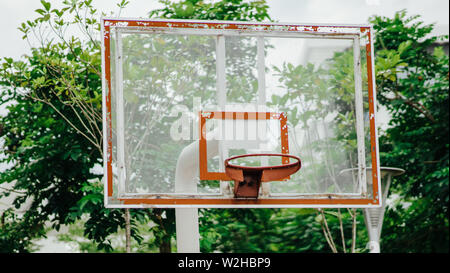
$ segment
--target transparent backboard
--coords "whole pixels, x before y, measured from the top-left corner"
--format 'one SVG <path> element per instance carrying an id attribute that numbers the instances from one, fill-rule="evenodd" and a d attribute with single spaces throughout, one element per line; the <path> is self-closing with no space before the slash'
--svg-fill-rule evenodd
<path id="1" fill-rule="evenodd" d="M 377 136 L 375 122 L 375 90 L 373 75 L 371 26 L 312 26 L 308 25 L 160 20 L 130 20 L 109 18 L 102 21 L 103 49 L 105 202 L 107 207 L 371 207 L 380 205 Z M 235 199 L 232 191 L 234 183 L 224 173 L 224 160 L 237 155 L 262 153 L 292 154 L 301 158 L 302 168 L 284 181 L 263 182 L 258 199 Z M 248 166 L 263 166 L 288 164 L 283 157 L 259 157 L 243 159 L 237 163 Z M 367 167 L 373 169 L 368 176 Z"/>

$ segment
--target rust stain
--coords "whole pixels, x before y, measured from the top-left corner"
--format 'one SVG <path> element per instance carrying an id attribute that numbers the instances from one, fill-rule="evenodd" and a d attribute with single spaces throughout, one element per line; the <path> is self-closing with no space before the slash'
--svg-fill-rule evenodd
<path id="1" fill-rule="evenodd" d="M 241 30 L 264 31 L 302 32 L 318 32 L 323 31 L 323 33 L 350 34 L 355 34 L 354 32 L 350 33 L 345 33 L 346 30 L 353 29 L 358 29 L 361 31 L 369 28 L 366 27 L 360 27 L 340 25 L 341 26 L 328 26 L 306 25 L 293 24 L 279 25 L 275 25 L 268 23 L 233 23 L 211 22 L 186 22 L 164 21 L 129 20 L 115 19 L 105 19 L 105 26 L 124 27 L 145 27 L 168 28 L 191 28 L 200 29 Z"/>
<path id="2" fill-rule="evenodd" d="M 378 204 L 379 200 L 378 195 L 379 195 L 378 180 L 378 166 L 376 150 L 377 152 L 376 134 L 375 136 L 376 129 L 375 118 L 370 118 L 370 142 L 371 146 L 372 168 L 372 174 L 374 203 Z M 375 89 L 373 75 L 373 65 L 371 56 L 372 46 L 372 34 L 369 28 L 367 32 L 369 42 L 366 45 L 366 51 L 368 84 L 369 108 L 369 115 L 375 117 L 375 110 L 374 99 L 376 90 Z"/>
<path id="3" fill-rule="evenodd" d="M 106 99 L 106 111 L 107 133 L 106 131 L 107 137 L 107 195 L 112 197 L 113 193 L 113 184 L 112 161 L 112 116 L 111 109 L 112 111 L 111 104 L 111 81 L 110 58 L 110 28 L 106 21 L 105 23 L 104 42 L 105 48 L 104 46 L 105 53 L 104 51 L 105 73 L 107 90 Z"/>

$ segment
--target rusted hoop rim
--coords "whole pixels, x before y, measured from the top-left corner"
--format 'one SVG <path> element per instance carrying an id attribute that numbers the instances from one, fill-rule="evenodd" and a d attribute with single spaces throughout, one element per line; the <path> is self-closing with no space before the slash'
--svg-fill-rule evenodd
<path id="1" fill-rule="evenodd" d="M 236 156 L 229 158 L 224 161 L 225 167 L 226 168 L 232 168 L 244 170 L 262 170 L 277 169 L 292 168 L 296 167 L 300 168 L 301 166 L 301 161 L 299 157 L 287 154 L 247 154 L 243 155 Z M 247 157 L 251 157 L 253 156 L 274 156 L 287 157 L 292 158 L 297 160 L 296 162 L 287 164 L 270 166 L 245 166 L 230 164 L 229 161 L 240 158 Z"/>

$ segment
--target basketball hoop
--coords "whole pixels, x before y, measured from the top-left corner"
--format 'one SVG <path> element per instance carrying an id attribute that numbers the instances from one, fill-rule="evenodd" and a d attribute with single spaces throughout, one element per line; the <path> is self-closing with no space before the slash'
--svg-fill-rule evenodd
<path id="1" fill-rule="evenodd" d="M 266 182 L 282 180 L 297 172 L 301 167 L 301 159 L 295 156 L 284 154 L 248 154 L 231 157 L 224 161 L 226 175 L 235 181 L 234 188 L 234 198 L 258 198 L 259 190 L 261 182 Z M 291 158 L 296 160 L 296 162 L 281 165 L 269 166 L 251 166 L 233 165 L 228 162 L 239 158 L 250 157 L 256 157 L 264 156 L 277 156 L 285 158 Z"/>

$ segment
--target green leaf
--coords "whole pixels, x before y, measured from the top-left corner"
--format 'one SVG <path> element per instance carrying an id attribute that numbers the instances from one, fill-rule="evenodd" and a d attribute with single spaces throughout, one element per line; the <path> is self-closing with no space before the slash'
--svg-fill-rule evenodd
<path id="1" fill-rule="evenodd" d="M 434 56 L 439 59 L 443 58 L 445 56 L 445 52 L 443 48 L 444 47 L 439 46 L 437 47 L 435 47 L 433 53 Z"/>
<path id="2" fill-rule="evenodd" d="M 100 194 L 89 194 L 85 196 L 78 202 L 79 210 L 82 211 L 83 211 L 85 206 L 89 203 L 96 204 L 103 202 L 102 197 Z"/>
<path id="3" fill-rule="evenodd" d="M 45 14 L 41 19 L 40 17 L 41 21 L 45 21 L 44 22 L 49 20 L 50 18 L 50 14 Z"/>
<path id="4" fill-rule="evenodd" d="M 45 82 L 45 78 L 46 77 L 42 76 L 40 77 L 39 77 L 33 80 L 32 83 L 32 84 L 34 88 L 38 88 L 43 86 Z"/>
<path id="5" fill-rule="evenodd" d="M 47 12 L 41 9 L 36 9 L 35 11 L 40 14 L 43 15 Z"/>
<path id="6" fill-rule="evenodd" d="M 75 161 L 79 158 L 80 158 L 81 155 L 81 151 L 77 149 L 76 149 L 70 153 L 70 157 Z"/>
<path id="7" fill-rule="evenodd" d="M 129 2 L 130 1 L 122 0 L 120 3 L 116 4 L 119 8 L 125 8 L 126 6 Z"/>
<path id="8" fill-rule="evenodd" d="M 21 144 L 21 147 L 28 147 L 32 146 L 34 142 L 31 138 L 28 137 L 24 139 Z"/>
<path id="9" fill-rule="evenodd" d="M 50 3 L 45 1 L 46 0 L 41 0 L 41 2 L 44 7 L 46 11 L 50 11 L 51 5 Z"/>
<path id="10" fill-rule="evenodd" d="M 43 107 L 43 104 L 41 103 L 36 103 L 33 108 L 33 112 L 36 113 L 42 112 L 41 111 Z"/>

